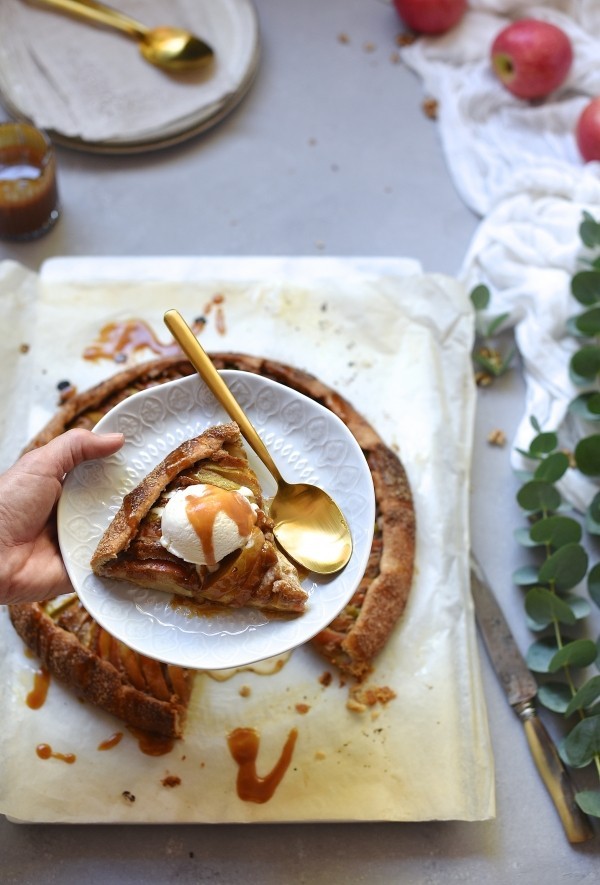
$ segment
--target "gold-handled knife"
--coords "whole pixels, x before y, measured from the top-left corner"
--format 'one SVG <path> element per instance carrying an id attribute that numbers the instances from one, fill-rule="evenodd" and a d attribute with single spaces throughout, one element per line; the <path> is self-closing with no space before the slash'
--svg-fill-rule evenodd
<path id="1" fill-rule="evenodd" d="M 523 723 L 528 743 L 537 768 L 557 810 L 568 839 L 572 843 L 580 843 L 592 838 L 594 834 L 589 820 L 576 804 L 572 782 L 551 738 L 537 714 L 535 703 L 537 685 L 516 643 L 501 609 L 480 566 L 472 555 L 471 560 L 471 591 L 474 602 L 476 619 L 492 664 L 506 693 L 510 705 Z"/>

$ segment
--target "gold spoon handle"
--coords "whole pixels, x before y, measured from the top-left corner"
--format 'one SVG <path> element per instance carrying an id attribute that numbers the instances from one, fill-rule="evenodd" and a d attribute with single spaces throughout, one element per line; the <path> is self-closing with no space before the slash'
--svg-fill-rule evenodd
<path id="1" fill-rule="evenodd" d="M 171 309 L 164 314 L 164 321 L 169 330 L 181 347 L 185 354 L 210 390 L 228 414 L 239 426 L 242 434 L 256 454 L 279 484 L 283 483 L 283 479 L 268 450 L 259 435 L 223 380 L 194 334 L 177 310 Z"/>
<path id="2" fill-rule="evenodd" d="M 94 21 L 119 30 L 136 39 L 144 38 L 149 30 L 146 26 L 109 6 L 94 0 L 34 0 L 33 5 L 40 5 L 54 8 L 80 18 Z"/>

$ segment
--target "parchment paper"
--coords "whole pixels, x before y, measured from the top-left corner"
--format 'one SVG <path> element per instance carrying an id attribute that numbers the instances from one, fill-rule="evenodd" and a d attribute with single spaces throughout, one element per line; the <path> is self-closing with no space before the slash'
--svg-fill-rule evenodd
<path id="1" fill-rule="evenodd" d="M 122 724 L 79 700 L 53 680 L 45 705 L 36 712 L 25 706 L 37 662 L 26 655 L 3 610 L 0 614 L 3 659 L 0 702 L 0 811 L 20 821 L 95 821 L 180 822 L 485 819 L 494 815 L 493 763 L 481 685 L 468 580 L 468 499 L 474 395 L 470 358 L 474 321 L 465 289 L 449 277 L 422 275 L 416 262 L 389 259 L 156 259 L 63 259 L 50 262 L 42 269 L 37 314 L 30 421 L 23 438 L 38 428 L 55 409 L 57 382 L 66 378 L 82 388 L 117 369 L 113 363 L 84 363 L 80 354 L 107 321 L 132 317 L 148 319 L 163 342 L 169 339 L 161 321 L 164 310 L 175 306 L 190 320 L 203 313 L 213 295 L 224 294 L 225 334 L 219 334 L 211 311 L 201 339 L 206 348 L 266 355 L 311 371 L 346 396 L 399 453 L 408 472 L 417 511 L 418 538 L 415 580 L 406 613 L 380 658 L 369 683 L 394 689 L 397 698 L 359 713 L 347 708 L 348 690 L 334 671 L 329 687 L 319 682 L 328 665 L 310 648 L 297 649 L 276 673 L 241 672 L 220 683 L 206 673 L 197 677 L 185 736 L 167 757 L 148 758 Z M 257 771 L 263 775 L 273 768 L 292 727 L 299 731 L 292 762 L 273 798 L 262 805 L 241 801 L 236 792 L 237 767 L 227 749 L 226 734 L 239 726 L 256 728 L 261 737 Z M 72 766 L 57 759 L 39 760 L 34 750 L 43 741 L 57 752 L 77 754 Z M 1 366 L 14 371 L 15 342 L 0 346 Z M 99 752 L 97 746 L 117 731 L 124 731 L 124 738 L 112 751 Z M 167 773 L 182 779 L 176 788 L 161 785 Z M 2 412 L 11 406 L 4 388 L 0 393 Z M 13 455 L 2 442 L 5 461 Z"/>

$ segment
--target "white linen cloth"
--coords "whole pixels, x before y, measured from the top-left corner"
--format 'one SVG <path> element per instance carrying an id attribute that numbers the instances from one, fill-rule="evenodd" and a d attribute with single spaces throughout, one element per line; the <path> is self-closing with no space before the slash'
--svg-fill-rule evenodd
<path id="1" fill-rule="evenodd" d="M 513 464 L 522 466 L 515 447 L 527 447 L 534 432 L 529 421 L 534 415 L 545 430 L 561 430 L 567 444 L 574 439 L 573 429 L 565 419 L 567 406 L 576 393 L 568 374 L 569 357 L 576 345 L 564 329 L 567 317 L 582 310 L 570 293 L 570 278 L 581 265 L 582 246 L 577 230 L 585 209 L 600 220 L 600 163 L 582 163 L 573 133 L 580 113 L 590 99 L 600 93 L 600 4 L 595 0 L 556 0 L 538 5 L 518 0 L 472 0 L 462 23 L 440 38 L 421 38 L 401 51 L 403 59 L 422 79 L 425 92 L 438 100 L 439 131 L 450 174 L 465 203 L 483 218 L 462 265 L 461 276 L 469 288 L 483 282 L 489 286 L 492 294 L 489 317 L 508 312 L 507 326 L 514 326 L 517 345 L 522 356 L 527 389 L 525 412 L 516 436 Z M 539 18 L 561 27 L 573 41 L 574 63 L 565 83 L 544 101 L 532 103 L 515 98 L 497 80 L 490 65 L 490 47 L 497 33 L 516 18 Z M 583 509 L 596 491 L 595 484 L 572 472 L 562 484 L 563 493 L 576 506 Z"/>

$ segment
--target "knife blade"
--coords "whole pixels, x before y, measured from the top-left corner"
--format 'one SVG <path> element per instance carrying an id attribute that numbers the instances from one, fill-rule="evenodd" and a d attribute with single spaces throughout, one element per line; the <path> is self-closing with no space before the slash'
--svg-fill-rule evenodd
<path id="1" fill-rule="evenodd" d="M 589 820 L 576 803 L 574 789 L 568 772 L 562 762 L 552 739 L 537 714 L 535 703 L 537 684 L 518 647 L 498 602 L 477 560 L 471 555 L 471 590 L 474 603 L 476 620 L 491 662 L 506 694 L 509 704 L 523 723 L 528 745 L 539 773 L 553 801 L 568 839 L 572 843 L 581 843 L 593 837 L 594 833 Z"/>

